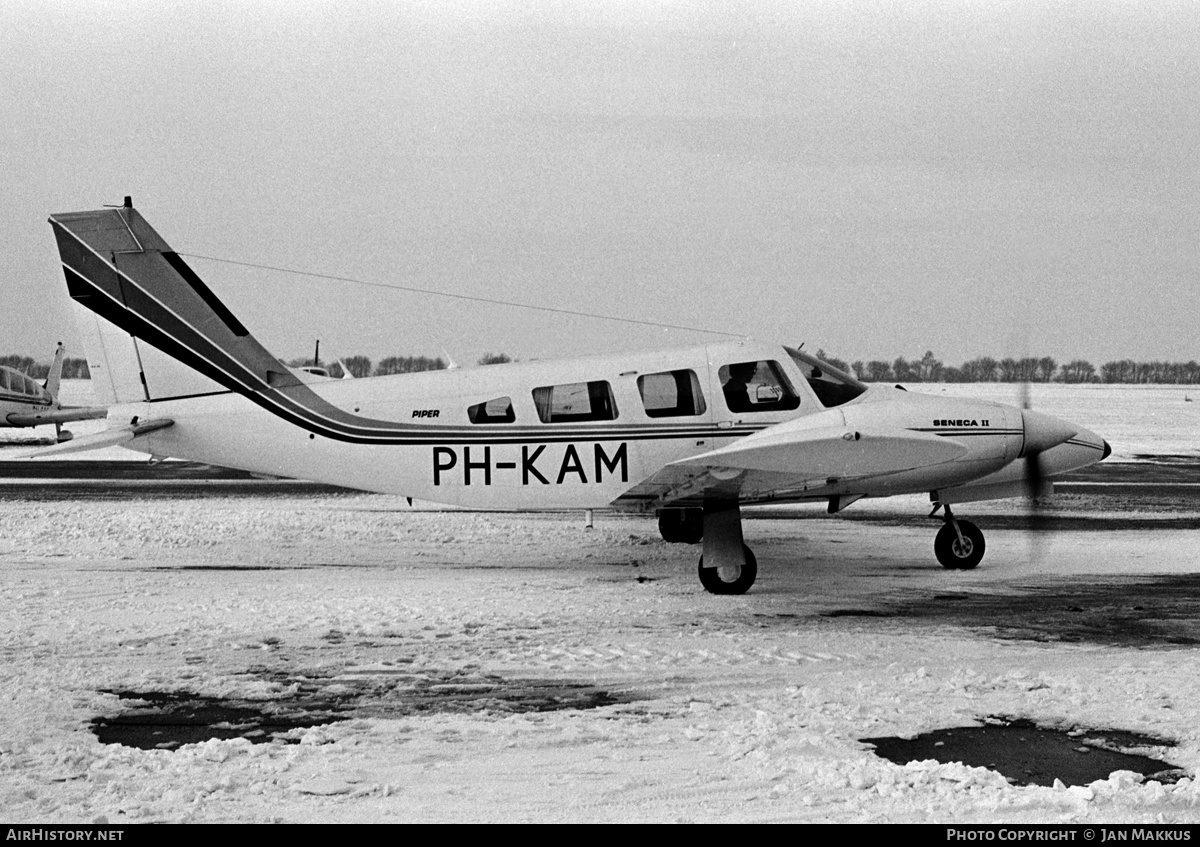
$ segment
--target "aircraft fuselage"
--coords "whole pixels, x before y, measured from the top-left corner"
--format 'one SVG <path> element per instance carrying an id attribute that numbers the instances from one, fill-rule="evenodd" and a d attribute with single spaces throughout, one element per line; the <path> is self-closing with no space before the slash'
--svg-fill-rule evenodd
<path id="1" fill-rule="evenodd" d="M 1024 438 L 1020 409 L 990 402 L 925 395 L 872 385 L 855 398 L 829 409 L 823 405 L 801 366 L 782 346 L 750 342 L 733 342 L 671 351 L 600 356 L 561 361 L 516 363 L 365 379 L 311 382 L 306 386 L 332 405 L 360 418 L 404 422 L 404 429 L 385 445 L 341 441 L 291 424 L 233 393 L 119 406 L 109 419 L 172 418 L 175 425 L 137 440 L 137 449 L 163 456 L 179 456 L 269 474 L 308 479 L 464 507 L 521 510 L 618 507 L 649 510 L 660 507 L 665 489 L 677 493 L 698 470 L 682 470 L 679 478 L 630 498 L 629 489 L 664 467 L 718 450 L 780 423 L 841 427 L 863 434 L 866 449 L 876 431 L 896 428 L 950 438 L 967 446 L 967 453 L 949 460 L 906 467 L 890 463 L 879 473 L 872 457 L 851 474 L 841 470 L 788 481 L 789 467 L 744 468 L 732 482 L 742 501 L 821 499 L 837 496 L 879 496 L 953 488 L 999 471 L 1019 456 Z M 763 409 L 732 410 L 722 384 L 722 369 L 740 362 L 759 363 L 760 373 L 772 369 L 785 384 L 798 401 L 792 409 L 768 397 Z M 1093 462 L 1103 440 L 1093 436 L 1093 447 L 1065 451 L 1054 467 Z M 682 377 L 694 375 L 694 392 L 685 408 L 663 406 L 677 401 Z M 567 396 L 549 411 L 546 389 L 565 386 Z M 588 393 L 604 392 L 600 409 L 572 407 L 596 401 Z"/>

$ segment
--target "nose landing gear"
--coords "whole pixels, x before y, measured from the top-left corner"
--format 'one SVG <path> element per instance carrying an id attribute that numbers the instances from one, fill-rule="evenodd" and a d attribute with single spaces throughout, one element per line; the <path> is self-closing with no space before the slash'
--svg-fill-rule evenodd
<path id="1" fill-rule="evenodd" d="M 948 503 L 944 508 L 945 523 L 936 535 L 934 546 L 935 555 L 938 561 L 944 568 L 952 570 L 969 570 L 975 568 L 983 558 L 985 550 L 985 543 L 982 531 L 973 522 L 955 519 Z"/>

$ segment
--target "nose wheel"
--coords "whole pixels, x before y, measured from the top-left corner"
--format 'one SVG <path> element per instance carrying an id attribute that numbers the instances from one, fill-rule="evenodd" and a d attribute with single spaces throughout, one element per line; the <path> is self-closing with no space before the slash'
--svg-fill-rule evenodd
<path id="1" fill-rule="evenodd" d="M 981 561 L 985 552 L 985 543 L 982 531 L 970 521 L 956 519 L 951 512 L 949 506 L 945 506 L 945 523 L 936 535 L 934 549 L 937 560 L 944 568 L 954 570 L 973 570 Z"/>

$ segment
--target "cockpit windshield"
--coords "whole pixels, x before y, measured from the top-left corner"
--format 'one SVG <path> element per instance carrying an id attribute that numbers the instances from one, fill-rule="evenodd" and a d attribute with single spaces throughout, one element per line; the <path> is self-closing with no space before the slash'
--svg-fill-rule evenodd
<path id="1" fill-rule="evenodd" d="M 789 347 L 784 348 L 799 368 L 816 395 L 819 402 L 827 408 L 842 405 L 859 396 L 867 390 L 867 386 L 860 382 L 852 376 L 837 369 L 808 354 Z"/>

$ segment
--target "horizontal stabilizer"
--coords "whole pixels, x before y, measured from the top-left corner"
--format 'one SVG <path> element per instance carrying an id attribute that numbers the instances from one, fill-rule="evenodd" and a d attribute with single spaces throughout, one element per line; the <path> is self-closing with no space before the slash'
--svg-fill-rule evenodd
<path id="1" fill-rule="evenodd" d="M 114 428 L 98 433 L 82 436 L 69 441 L 23 454 L 18 458 L 36 458 L 54 455 L 55 456 L 126 444 L 136 438 L 173 425 L 174 421 L 170 419 L 155 419 Z"/>
<path id="2" fill-rule="evenodd" d="M 107 416 L 107 407 L 68 407 L 66 408 L 52 409 L 41 412 L 31 413 L 11 413 L 6 418 L 8 424 L 14 427 L 30 427 L 51 424 L 57 424 L 85 420 L 101 419 Z"/>
<path id="3" fill-rule="evenodd" d="M 839 478 L 869 476 L 900 472 L 950 461 L 969 452 L 964 445 L 952 439 L 904 429 L 866 431 L 844 426 L 804 427 L 804 419 L 771 427 L 761 432 L 746 437 L 726 447 L 680 461 L 676 465 L 799 474 L 807 478 L 835 477 Z"/>

